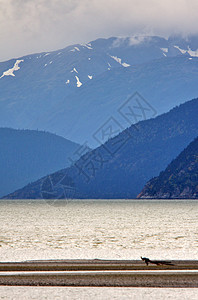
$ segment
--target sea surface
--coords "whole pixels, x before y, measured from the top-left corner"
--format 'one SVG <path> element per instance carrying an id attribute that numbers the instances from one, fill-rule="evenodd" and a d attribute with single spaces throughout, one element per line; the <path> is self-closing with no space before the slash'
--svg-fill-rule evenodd
<path id="1" fill-rule="evenodd" d="M 198 201 L 191 200 L 185 201 L 125 201 L 121 200 L 114 201 L 108 200 L 68 201 L 13 201 L 1 200 L 0 205 L 0 261 L 16 261 L 46 259 L 65 259 L 82 258 L 91 259 L 95 258 L 104 259 L 140 259 L 140 256 L 145 256 L 151 259 L 198 259 Z"/>
<path id="2" fill-rule="evenodd" d="M 140 259 L 140 256 L 145 256 L 151 259 L 198 259 L 198 201 L 192 200 L 185 201 L 131 200 L 110 200 L 48 201 L 43 200 L 37 201 L 13 201 L 1 200 L 0 205 L 0 261 L 16 261 L 50 259 L 95 259 Z M 141 288 L 77 288 L 61 287 L 57 288 L 43 287 L 0 287 L 0 299 L 152 299 L 198 299 L 198 289 L 163 289 Z"/>

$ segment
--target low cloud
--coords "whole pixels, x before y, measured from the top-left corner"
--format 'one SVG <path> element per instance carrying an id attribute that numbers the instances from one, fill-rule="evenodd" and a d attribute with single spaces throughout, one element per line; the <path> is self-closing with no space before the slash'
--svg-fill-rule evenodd
<path id="1" fill-rule="evenodd" d="M 64 47 L 73 43 L 87 42 L 99 37 L 122 36 L 144 35 L 146 34 L 166 36 L 174 34 L 180 34 L 184 35 L 193 34 L 198 34 L 198 28 L 196 25 L 198 17 L 198 0 L 168 0 L 164 1 L 154 0 L 87 0 L 0 0 L 0 60 L 21 56 L 28 53 L 53 50 Z M 131 43 L 139 41 L 131 39 Z"/>

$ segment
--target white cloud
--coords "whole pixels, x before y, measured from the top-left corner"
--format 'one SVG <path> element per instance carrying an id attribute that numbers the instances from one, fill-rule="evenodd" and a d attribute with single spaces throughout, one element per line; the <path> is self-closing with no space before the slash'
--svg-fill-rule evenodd
<path id="1" fill-rule="evenodd" d="M 132 36 L 131 38 L 130 36 L 129 43 L 131 45 L 137 45 L 143 42 L 144 41 L 149 39 L 149 37 L 141 36 Z"/>
<path id="2" fill-rule="evenodd" d="M 166 36 L 172 34 L 178 33 L 185 34 L 193 34 L 198 33 L 197 21 L 198 17 L 198 0 L 168 0 L 164 1 L 156 0 L 99 0 L 0 0 L 0 39 L 1 43 L 0 60 L 10 58 L 14 56 L 17 57 L 26 53 L 36 52 L 61 48 L 73 43 L 87 42 L 99 37 L 120 36 L 132 36 L 135 34 L 157 34 Z M 136 38 L 130 42 L 140 42 Z"/>

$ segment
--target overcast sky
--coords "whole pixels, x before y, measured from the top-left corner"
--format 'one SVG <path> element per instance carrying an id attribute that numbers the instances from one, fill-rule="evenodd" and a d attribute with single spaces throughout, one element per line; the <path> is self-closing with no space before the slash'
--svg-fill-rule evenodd
<path id="1" fill-rule="evenodd" d="M 193 34 L 198 33 L 198 0 L 0 0 L 0 61 L 14 57 L 18 57 L 27 54 L 37 52 L 55 50 L 74 43 L 87 42 L 95 39 L 99 37 L 122 36 L 130 36 L 136 34 L 157 34 L 163 36 L 167 36 L 171 34 Z"/>

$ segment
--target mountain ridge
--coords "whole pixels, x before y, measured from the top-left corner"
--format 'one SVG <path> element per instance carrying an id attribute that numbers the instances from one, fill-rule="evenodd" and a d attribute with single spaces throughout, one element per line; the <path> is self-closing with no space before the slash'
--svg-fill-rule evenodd
<path id="1" fill-rule="evenodd" d="M 178 39 L 174 38 L 168 40 L 158 37 L 143 37 L 121 38 L 114 37 L 107 39 L 99 39 L 86 44 L 76 44 L 57 51 L 39 53 L 0 63 L 0 127 L 7 127 L 46 130 L 83 144 L 87 139 L 92 147 L 99 146 L 91 140 L 93 132 L 87 132 L 92 127 L 95 131 L 105 122 L 105 118 L 111 116 L 119 106 L 123 104 L 129 96 L 133 95 L 136 91 L 143 95 L 160 114 L 170 109 L 188 98 L 193 98 L 197 96 L 198 90 L 196 83 L 198 38 L 193 40 Z M 145 89 L 146 86 L 151 86 L 151 89 Z M 127 124 L 123 123 L 126 129 Z M 87 126 L 84 126 L 86 120 Z"/>
<path id="2" fill-rule="evenodd" d="M 17 189 L 24 186 L 24 185 L 34 181 L 42 176 L 58 170 L 59 169 L 70 165 L 72 163 L 67 159 L 79 148 L 79 144 L 70 141 L 50 133 L 30 130 L 20 130 L 8 128 L 0 128 L 0 137 L 1 141 L 0 154 L 0 196 L 2 196 L 6 193 L 12 192 Z"/>
<path id="3" fill-rule="evenodd" d="M 169 164 L 165 170 L 161 172 L 158 176 L 152 179 L 147 183 L 142 191 L 138 196 L 139 199 L 143 198 L 160 199 L 198 199 L 198 137 L 188 145 L 173 161 Z"/>
<path id="4" fill-rule="evenodd" d="M 72 198 L 105 199 L 117 198 L 121 199 L 125 198 L 129 199 L 134 198 L 138 195 L 148 180 L 157 175 L 198 135 L 197 113 L 198 109 L 198 98 L 182 104 L 169 112 L 155 118 L 140 122 L 127 128 L 116 136 L 110 139 L 101 146 L 83 156 L 78 160 L 69 168 L 57 172 L 41 179 L 5 197 L 10 199 L 23 198 L 27 199 L 30 198 L 36 199 L 53 197 L 68 198 L 72 196 L 66 192 L 73 190 Z M 41 193 L 41 187 L 44 187 L 45 194 Z M 69 181 L 71 186 L 67 186 Z"/>

